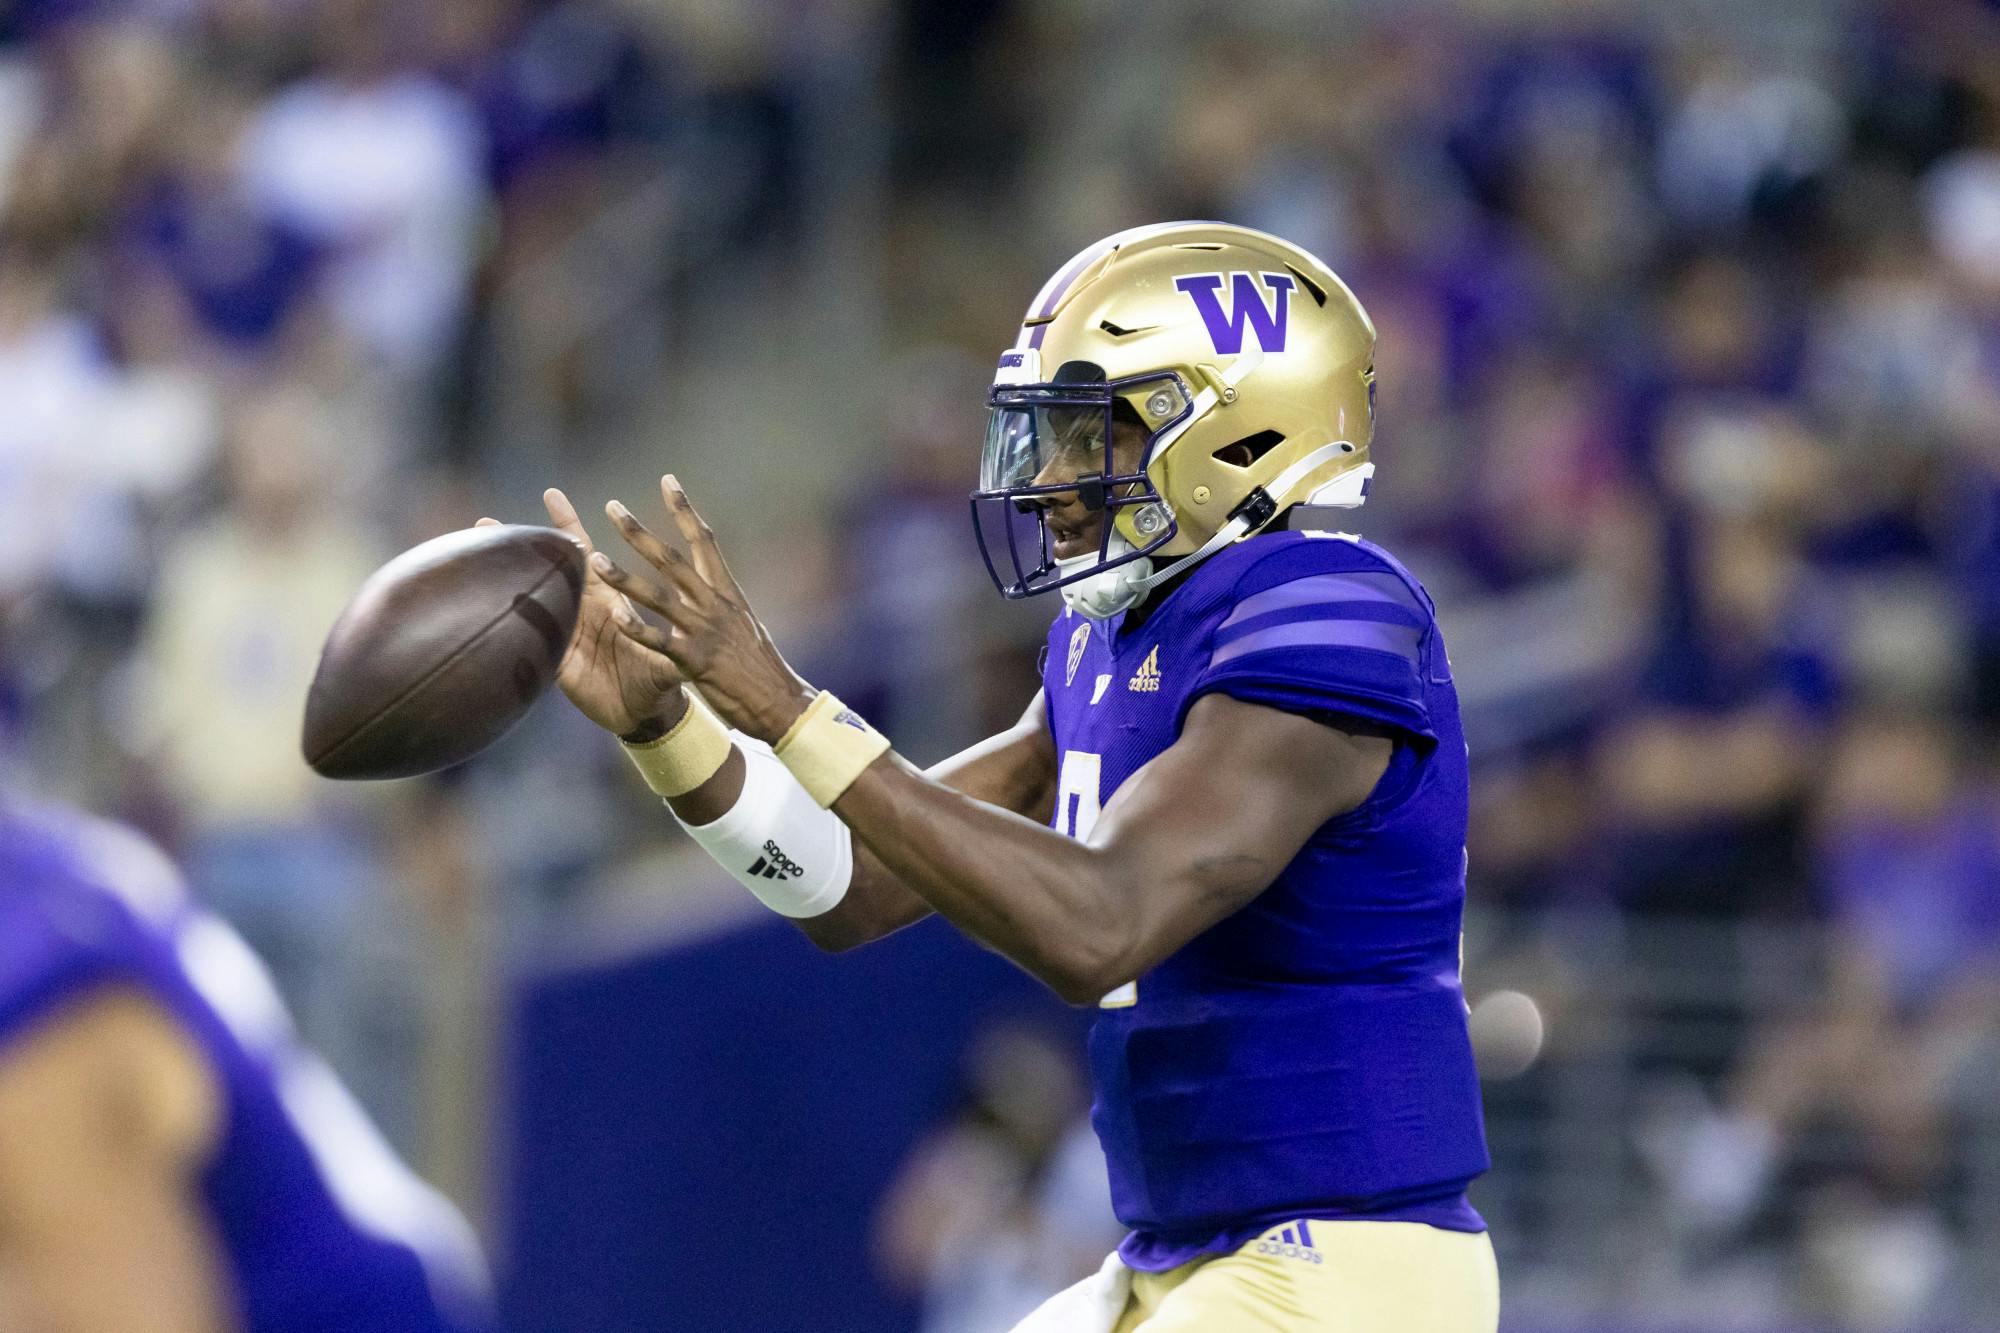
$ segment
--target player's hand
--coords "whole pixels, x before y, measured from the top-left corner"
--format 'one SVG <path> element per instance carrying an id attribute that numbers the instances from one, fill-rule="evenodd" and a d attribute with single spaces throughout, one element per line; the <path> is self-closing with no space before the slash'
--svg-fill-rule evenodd
<path id="1" fill-rule="evenodd" d="M 623 596 L 607 584 L 595 568 L 588 565 L 577 627 L 557 674 L 557 684 L 583 714 L 603 728 L 621 736 L 676 719 L 683 707 L 682 676 L 672 661 L 622 633 L 617 623 L 618 614 L 634 614 Z M 582 543 L 587 554 L 594 548 L 570 501 L 560 489 L 545 490 L 543 501 L 554 526 Z M 495 525 L 498 520 L 482 517 L 475 526 Z"/>
<path id="2" fill-rule="evenodd" d="M 790 727 L 816 693 L 786 663 L 729 570 L 712 533 L 671 475 L 661 478 L 664 503 L 687 548 L 685 555 L 653 533 L 616 501 L 606 508 L 630 548 L 650 567 L 654 577 L 630 574 L 600 552 L 589 557 L 592 572 L 624 597 L 659 614 L 668 623 L 665 629 L 649 624 L 627 604 L 614 614 L 615 625 L 634 643 L 671 659 L 726 722 L 748 735 L 775 743 Z"/>

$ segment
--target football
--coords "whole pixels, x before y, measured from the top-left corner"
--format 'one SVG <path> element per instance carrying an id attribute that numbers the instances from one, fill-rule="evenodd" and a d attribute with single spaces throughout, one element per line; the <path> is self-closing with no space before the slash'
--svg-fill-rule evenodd
<path id="1" fill-rule="evenodd" d="M 303 756 L 316 773 L 336 779 L 391 779 L 431 772 L 465 761 L 506 733 L 550 686 L 575 630 L 585 575 L 583 546 L 557 529 L 501 524 L 454 532 L 423 543 L 388 562 L 363 584 L 330 630 L 308 695 L 303 728 Z"/>

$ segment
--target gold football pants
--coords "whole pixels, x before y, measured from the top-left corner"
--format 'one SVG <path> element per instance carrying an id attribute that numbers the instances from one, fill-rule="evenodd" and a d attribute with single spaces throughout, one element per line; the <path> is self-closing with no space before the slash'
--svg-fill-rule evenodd
<path id="1" fill-rule="evenodd" d="M 1132 1272 L 1130 1290 L 1115 1333 L 1496 1333 L 1499 1305 L 1498 1278 L 1492 1246 L 1487 1234 L 1455 1232 L 1409 1222 L 1307 1220 L 1273 1229 L 1232 1253 L 1200 1259 L 1161 1273 Z"/>

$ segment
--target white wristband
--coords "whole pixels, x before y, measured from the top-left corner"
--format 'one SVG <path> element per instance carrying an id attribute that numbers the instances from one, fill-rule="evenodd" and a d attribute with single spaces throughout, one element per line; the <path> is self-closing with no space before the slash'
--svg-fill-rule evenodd
<path id="1" fill-rule="evenodd" d="M 737 800 L 727 812 L 708 824 L 692 825 L 679 821 L 690 836 L 750 892 L 778 914 L 793 918 L 817 917 L 833 909 L 844 898 L 853 877 L 852 833 L 837 816 L 820 806 L 765 743 L 733 732 L 731 737 L 745 760 L 744 784 Z"/>

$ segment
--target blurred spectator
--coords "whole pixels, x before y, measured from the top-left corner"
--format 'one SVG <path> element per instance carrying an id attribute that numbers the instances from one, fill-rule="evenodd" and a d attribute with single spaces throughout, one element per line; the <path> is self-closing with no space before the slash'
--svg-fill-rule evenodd
<path id="1" fill-rule="evenodd" d="M 1956 286 L 1926 246 L 1911 182 L 1876 171 L 1857 168 L 1840 182 L 1836 223 L 1842 235 L 1844 270 L 1831 286 L 1808 345 L 1805 387 L 1808 395 L 1840 425 L 1840 439 L 1854 448 L 1887 446 L 1887 456 L 1911 461 L 1937 445 L 1948 427 L 1952 410 L 1983 370 L 1979 332 Z"/>
<path id="2" fill-rule="evenodd" d="M 930 763 L 994 733 L 991 719 L 965 709 L 982 653 L 992 649 L 992 590 L 969 534 L 963 467 L 966 445 L 982 427 L 985 363 L 945 347 L 913 351 L 898 364 L 893 378 L 906 385 L 883 429 L 893 442 L 885 476 L 873 477 L 844 528 L 843 571 L 852 590 L 850 613 L 843 625 L 845 667 L 855 693 L 908 737 L 909 752 Z M 1017 717 L 1021 701 L 1016 690 L 1007 705 Z"/>
<path id="3" fill-rule="evenodd" d="M 476 62 L 469 74 L 486 129 L 488 174 L 503 198 L 518 187 L 537 188 L 537 177 L 554 184 L 574 177 L 565 167 L 604 156 L 618 145 L 646 141 L 665 129 L 667 91 L 663 77 L 627 18 L 613 6 L 585 1 L 524 6 L 514 0 L 481 0 L 453 16 L 462 27 L 489 24 L 483 33 L 462 33 Z"/>
<path id="4" fill-rule="evenodd" d="M 1643 911 L 1741 916 L 1794 907 L 1796 839 L 1788 831 L 1798 816 L 1836 692 L 1830 632 L 1795 550 L 1767 524 L 1737 521 L 1701 525 L 1687 536 L 1682 553 L 1688 579 L 1629 714 L 1611 724 L 1594 760 L 1598 779 L 1616 825 L 1605 846 L 1615 892 L 1628 904 Z"/>
<path id="5" fill-rule="evenodd" d="M 147 632 L 148 716 L 156 727 L 164 770 L 182 793 L 182 805 L 196 828 L 236 822 L 284 822 L 324 799 L 329 788 L 299 765 L 293 735 L 324 632 L 377 558 L 351 519 L 327 507 L 325 496 L 337 487 L 339 441 L 329 438 L 323 407 L 297 391 L 274 386 L 238 405 L 228 442 L 226 508 L 176 541 L 162 563 L 155 612 Z"/>
<path id="6" fill-rule="evenodd" d="M 165 289 L 159 297 L 183 306 L 187 335 L 237 357 L 267 354 L 311 290 L 320 254 L 309 237 L 251 197 L 236 168 L 251 107 L 235 89 L 206 90 L 178 122 L 157 175 L 140 187 L 124 226 L 129 279 L 140 298 L 155 283 Z"/>
<path id="7" fill-rule="evenodd" d="M 1975 1060 L 2000 1034 L 2000 793 L 1973 781 L 1944 721 L 1917 713 L 1865 715 L 1849 725 L 1832 758 L 1828 785 L 1814 817 L 1814 876 L 1836 946 L 1824 995 L 1803 997 L 1797 1013 L 1757 1036 L 1721 1110 L 1674 1129 L 1679 1148 L 1664 1182 L 1693 1223 L 1727 1232 L 1745 1222 L 1810 1128 L 1829 1117 L 1861 1135 L 1861 1171 L 1841 1198 L 1838 1227 L 1873 1231 L 1876 1246 L 1903 1254 L 1908 1246 L 1889 1237 L 1923 1232 L 1932 1251 L 1945 1242 L 1938 1220 L 1925 1206 L 1940 1195 L 1951 1161 L 1949 1118 Z M 1913 1290 L 1848 1290 L 1863 1314 L 1899 1320 L 1921 1313 L 1942 1268 L 1934 1259 L 1919 1267 L 1930 1276 Z M 1880 1271 L 1874 1283 L 1906 1284 L 1911 1272 Z"/>
<path id="8" fill-rule="evenodd" d="M 143 23 L 108 20 L 61 25 L 50 30 L 41 67 L 40 122 L 21 156 L 7 201 L 10 227 L 49 247 L 97 233 L 115 213 L 123 188 L 146 164 L 184 88 L 184 54 L 161 30 Z"/>
<path id="9" fill-rule="evenodd" d="M 1113 1216 L 1102 1153 L 1082 1114 L 1087 1098 L 1067 1044 L 1036 1030 L 1010 1025 L 986 1033 L 967 1056 L 966 1105 L 916 1148 L 883 1205 L 876 1238 L 883 1266 L 899 1287 L 922 1295 L 924 1333 L 1004 1333 L 1049 1296 L 1096 1271 L 1124 1234 Z"/>
<path id="10" fill-rule="evenodd" d="M 1789 72 L 1758 68 L 1743 52 L 1711 47 L 1691 53 L 1682 66 L 1689 82 L 1662 129 L 1658 164 L 1662 202 L 1682 221 L 1701 230 L 1734 231 L 1759 214 L 1783 207 L 1804 184 L 1836 163 L 1846 138 L 1845 117 L 1833 94 L 1815 78 L 1817 71 Z"/>
<path id="11" fill-rule="evenodd" d="M 369 940 L 380 937 L 379 869 L 352 802 L 300 763 L 297 736 L 304 698 L 325 632 L 379 556 L 351 519 L 326 503 L 338 490 L 339 442 L 330 438 L 323 406 L 296 390 L 276 386 L 253 395 L 236 412 L 227 453 L 227 508 L 179 537 L 163 559 L 154 610 L 145 631 L 137 718 L 148 734 L 156 774 L 184 825 L 187 867 L 196 892 L 234 922 L 268 963 L 297 1010 L 302 1031 L 372 1098 L 385 1080 L 360 1049 L 372 1005 L 352 989 Z"/>
<path id="12" fill-rule="evenodd" d="M 110 373 L 87 321 L 60 304 L 61 255 L 32 251 L 18 244 L 0 248 L 0 391 L 11 406 L 0 423 L 0 571 L 0 587 L 17 597 L 51 574 L 50 562 L 61 534 L 76 517 L 77 488 L 93 482 L 76 464 L 84 453 L 88 426 Z"/>
<path id="13" fill-rule="evenodd" d="M 325 68 L 284 90 L 260 112 L 244 146 L 243 165 L 251 198 L 271 210 L 276 220 L 329 251 L 326 296 L 338 326 L 385 367 L 412 378 L 436 367 L 464 310 L 477 224 L 486 198 L 479 170 L 484 145 L 477 120 L 467 101 L 412 61 L 423 49 L 428 9 L 373 0 L 325 0 L 318 8 Z"/>

